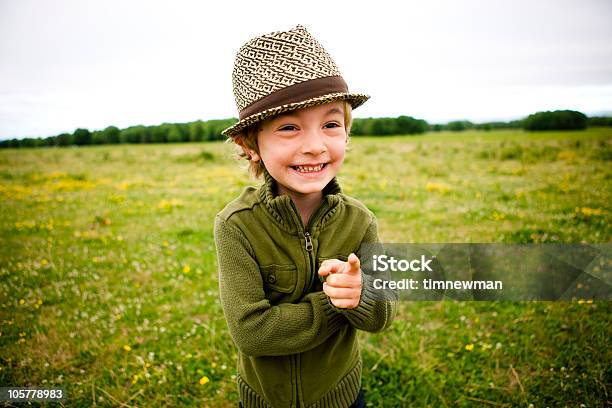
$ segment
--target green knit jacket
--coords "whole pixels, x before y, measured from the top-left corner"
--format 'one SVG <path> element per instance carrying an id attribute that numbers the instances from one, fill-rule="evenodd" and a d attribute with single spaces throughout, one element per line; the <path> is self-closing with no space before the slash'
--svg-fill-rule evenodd
<path id="1" fill-rule="evenodd" d="M 352 251 L 359 256 L 361 243 L 379 242 L 376 217 L 361 202 L 344 194 L 335 178 L 323 189 L 323 202 L 315 211 L 305 228 L 295 205 L 288 195 L 277 196 L 276 182 L 266 170 L 261 187 L 247 187 L 215 217 L 214 234 L 218 260 L 220 297 L 230 334 L 238 349 L 237 382 L 240 397 L 245 407 L 348 407 L 356 398 L 361 386 L 362 363 L 356 329 L 377 333 L 388 327 L 395 316 L 396 306 L 394 302 L 380 301 L 373 292 L 370 276 L 362 272 L 362 293 L 359 305 L 353 309 L 336 308 L 322 289 L 322 282 L 317 273 L 321 262 L 326 259 L 339 259 L 345 261 Z"/>

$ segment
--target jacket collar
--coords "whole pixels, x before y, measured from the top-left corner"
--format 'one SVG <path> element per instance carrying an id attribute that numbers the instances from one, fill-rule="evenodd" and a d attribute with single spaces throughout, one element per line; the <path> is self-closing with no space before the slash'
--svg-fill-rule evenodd
<path id="1" fill-rule="evenodd" d="M 289 232 L 304 232 L 308 226 L 304 226 L 297 208 L 289 195 L 284 194 L 279 196 L 277 191 L 277 183 L 264 166 L 264 183 L 259 189 L 259 198 L 267 211 L 281 228 Z M 323 226 L 330 222 L 337 215 L 343 192 L 336 177 L 335 177 L 323 188 L 323 200 L 319 207 L 314 211 L 309 222 L 310 229 Z"/>

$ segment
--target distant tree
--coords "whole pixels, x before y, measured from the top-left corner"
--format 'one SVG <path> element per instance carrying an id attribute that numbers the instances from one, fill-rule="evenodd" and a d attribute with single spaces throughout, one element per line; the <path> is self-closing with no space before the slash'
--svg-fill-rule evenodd
<path id="1" fill-rule="evenodd" d="M 174 124 L 172 124 L 169 130 L 168 135 L 168 142 L 173 143 L 180 142 L 182 139 L 182 135 L 180 130 L 178 126 Z"/>
<path id="2" fill-rule="evenodd" d="M 350 135 L 362 135 L 363 121 L 362 119 L 356 119 L 356 118 L 352 120 Z"/>
<path id="3" fill-rule="evenodd" d="M 464 120 L 460 121 L 453 121 L 449 122 L 446 126 L 446 130 L 447 129 L 451 131 L 461 131 L 473 128 L 474 126 L 472 122 Z"/>
<path id="4" fill-rule="evenodd" d="M 56 138 L 56 146 L 68 146 L 73 144 L 74 139 L 73 135 L 66 133 L 65 133 L 58 135 Z"/>
<path id="5" fill-rule="evenodd" d="M 120 131 L 117 127 L 113 126 L 107 126 L 102 132 L 105 143 L 112 144 L 114 144 L 119 143 L 120 139 Z"/>
<path id="6" fill-rule="evenodd" d="M 36 147 L 36 139 L 30 138 L 24 138 L 20 140 L 19 141 L 19 147 Z"/>
<path id="7" fill-rule="evenodd" d="M 555 111 L 549 111 L 537 112 L 528 116 L 523 123 L 524 130 L 536 131 L 547 130 L 568 130 L 585 129 L 587 126 L 587 116 L 580 112 L 569 110 L 557 110 Z"/>
<path id="8" fill-rule="evenodd" d="M 93 131 L 91 134 L 91 144 L 96 145 L 106 144 L 105 143 L 105 141 L 104 136 L 102 131 Z"/>
<path id="9" fill-rule="evenodd" d="M 612 126 L 612 117 L 589 117 L 587 122 L 588 126 L 605 126 L 607 127 Z"/>
<path id="10" fill-rule="evenodd" d="M 395 125 L 395 121 L 391 118 L 377 118 L 373 119 L 372 130 L 372 135 L 389 135 L 394 134 L 396 129 Z"/>
<path id="11" fill-rule="evenodd" d="M 152 137 L 152 142 L 155 143 L 165 143 L 168 141 L 167 137 L 168 133 L 168 129 L 166 125 L 164 124 L 158 126 L 154 126 L 151 131 Z"/>
<path id="12" fill-rule="evenodd" d="M 144 144 L 153 142 L 152 141 L 152 127 L 143 126 L 139 126 L 139 133 L 140 137 L 139 142 Z"/>
<path id="13" fill-rule="evenodd" d="M 198 141 L 202 141 L 203 139 L 202 122 L 200 121 L 190 122 L 188 129 L 189 133 L 189 141 L 195 142 Z"/>
<path id="14" fill-rule="evenodd" d="M 210 120 L 206 122 L 207 126 L 205 128 L 205 140 L 223 140 L 227 138 L 220 133 L 225 129 L 235 123 L 236 119 L 224 119 L 222 120 Z"/>
<path id="15" fill-rule="evenodd" d="M 77 128 L 73 134 L 74 140 L 74 144 L 79 145 L 87 145 L 91 144 L 91 134 L 89 130 L 84 128 Z"/>
<path id="16" fill-rule="evenodd" d="M 488 122 L 477 124 L 475 124 L 473 128 L 487 131 L 497 129 L 519 128 L 523 126 L 517 125 L 512 122 L 503 122 L 499 121 L 497 122 Z"/>
<path id="17" fill-rule="evenodd" d="M 2 143 L 2 147 L 15 148 L 19 147 L 19 140 L 17 139 L 12 139 L 8 140 L 4 140 Z"/>
<path id="18" fill-rule="evenodd" d="M 353 122 L 351 130 L 351 134 L 356 136 L 369 135 L 373 134 L 372 129 L 372 118 L 355 118 Z"/>
<path id="19" fill-rule="evenodd" d="M 418 134 L 426 132 L 428 129 L 428 125 L 426 121 L 416 119 L 410 116 L 406 116 L 402 115 L 396 119 L 396 130 L 397 134 Z"/>
<path id="20" fill-rule="evenodd" d="M 120 139 L 121 143 L 140 143 L 144 137 L 143 132 L 145 128 L 141 125 L 137 125 L 121 130 L 120 135 Z"/>
<path id="21" fill-rule="evenodd" d="M 51 136 L 44 138 L 43 145 L 46 146 L 54 146 L 55 144 L 55 137 Z"/>

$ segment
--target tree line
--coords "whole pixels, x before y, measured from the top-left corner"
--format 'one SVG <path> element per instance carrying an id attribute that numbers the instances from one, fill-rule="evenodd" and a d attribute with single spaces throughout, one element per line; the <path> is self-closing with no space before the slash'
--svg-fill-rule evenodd
<path id="1" fill-rule="evenodd" d="M 139 125 L 121 129 L 114 126 L 109 126 L 102 130 L 91 131 L 84 128 L 77 129 L 72 133 L 64 133 L 44 138 L 35 138 L 13 139 L 0 141 L 0 147 L 17 147 L 72 146 L 136 143 L 161 143 L 194 142 L 224 140 L 221 131 L 235 123 L 236 118 L 218 120 L 198 121 L 186 123 L 164 123 L 160 125 L 148 126 Z M 524 129 L 528 131 L 584 129 L 590 126 L 612 126 L 612 117 L 588 117 L 581 112 L 569 110 L 537 112 L 521 120 L 488 122 L 476 124 L 466 120 L 449 122 L 445 124 L 430 124 L 424 120 L 402 115 L 397 117 L 367 118 L 354 118 L 351 130 L 351 136 L 415 135 L 431 131 L 461 131 L 473 129 L 486 131 L 500 129 Z"/>

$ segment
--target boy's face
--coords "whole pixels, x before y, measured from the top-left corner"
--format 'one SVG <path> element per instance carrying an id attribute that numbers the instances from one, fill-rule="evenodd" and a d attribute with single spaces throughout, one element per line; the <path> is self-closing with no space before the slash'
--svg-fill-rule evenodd
<path id="1" fill-rule="evenodd" d="M 344 103 L 340 101 L 296 110 L 262 122 L 258 136 L 259 154 L 255 153 L 253 159 L 263 161 L 269 173 L 278 183 L 278 194 L 305 195 L 320 193 L 338 172 L 344 160 L 347 138 L 344 121 Z"/>

